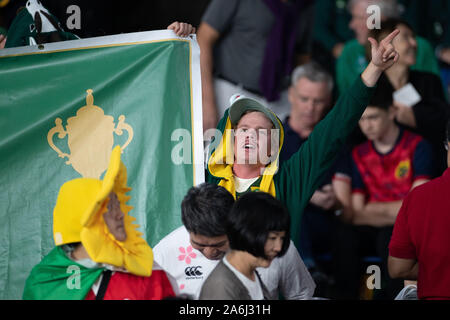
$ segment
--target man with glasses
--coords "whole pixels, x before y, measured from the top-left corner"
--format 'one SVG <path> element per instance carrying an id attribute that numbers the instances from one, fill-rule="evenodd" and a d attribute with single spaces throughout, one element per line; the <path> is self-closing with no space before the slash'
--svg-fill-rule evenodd
<path id="1" fill-rule="evenodd" d="M 201 287 L 210 273 L 221 260 L 230 247 L 226 233 L 226 217 L 229 213 L 234 203 L 234 198 L 226 189 L 217 185 L 205 183 L 190 189 L 184 198 L 181 205 L 183 226 L 178 228 L 161 240 L 154 248 L 154 257 L 156 262 L 171 276 L 176 280 L 179 294 L 187 296 L 192 299 L 198 299 Z M 286 299 L 292 300 L 309 299 L 313 296 L 315 284 L 291 240 L 289 248 L 284 256 L 273 260 L 270 267 L 257 269 L 263 281 L 269 292 L 269 299 L 276 299 L 281 295 Z"/>

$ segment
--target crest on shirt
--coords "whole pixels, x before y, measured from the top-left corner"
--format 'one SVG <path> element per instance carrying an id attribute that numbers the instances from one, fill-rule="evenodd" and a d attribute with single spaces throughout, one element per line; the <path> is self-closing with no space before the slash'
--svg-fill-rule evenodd
<path id="1" fill-rule="evenodd" d="M 405 159 L 407 160 L 400 161 L 395 170 L 395 176 L 397 180 L 399 180 L 407 178 L 411 169 L 411 163 L 409 159 Z"/>

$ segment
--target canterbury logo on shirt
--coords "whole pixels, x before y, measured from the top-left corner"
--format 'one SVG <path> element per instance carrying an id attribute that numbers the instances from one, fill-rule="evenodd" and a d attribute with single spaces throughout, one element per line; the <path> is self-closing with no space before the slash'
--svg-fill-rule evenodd
<path id="1" fill-rule="evenodd" d="M 191 277 L 195 277 L 202 276 L 203 274 L 201 271 L 202 266 L 189 266 L 191 267 L 186 267 L 184 271 L 186 275 L 186 276 Z"/>

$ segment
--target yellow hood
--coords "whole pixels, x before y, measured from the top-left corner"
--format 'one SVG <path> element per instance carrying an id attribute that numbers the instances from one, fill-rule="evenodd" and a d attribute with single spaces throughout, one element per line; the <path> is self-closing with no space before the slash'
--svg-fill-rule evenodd
<path id="1" fill-rule="evenodd" d="M 103 181 L 90 178 L 81 178 L 68 181 L 61 187 L 53 215 L 53 226 L 55 245 L 61 245 L 76 242 L 81 242 L 93 261 L 111 265 L 125 269 L 131 273 L 142 276 L 150 276 L 152 271 L 153 255 L 151 248 L 142 237 L 142 233 L 137 231 L 138 225 L 133 223 L 136 219 L 128 214 L 132 207 L 125 203 L 131 198 L 125 194 L 131 190 L 127 185 L 127 174 L 125 165 L 120 160 L 121 149 L 118 145 L 112 152 L 109 166 Z M 124 221 L 127 238 L 123 242 L 116 240 L 109 230 L 105 223 L 103 215 L 107 210 L 107 205 L 111 191 L 115 192 L 119 200 L 121 209 L 124 214 Z"/>
<path id="2" fill-rule="evenodd" d="M 208 170 L 210 174 L 217 178 L 221 179 L 219 185 L 225 187 L 236 199 L 236 195 L 232 168 L 234 163 L 234 141 L 232 131 L 232 126 L 227 110 L 224 116 L 217 128 L 223 133 L 221 139 L 217 146 L 213 151 L 208 162 Z M 273 177 L 277 173 L 279 166 L 279 156 L 284 140 L 284 130 L 281 122 L 275 114 L 273 114 L 280 128 L 279 137 L 279 148 L 275 158 L 271 163 L 267 165 L 262 175 L 262 180 L 259 189 L 261 191 L 269 193 L 275 197 L 276 193 Z"/>

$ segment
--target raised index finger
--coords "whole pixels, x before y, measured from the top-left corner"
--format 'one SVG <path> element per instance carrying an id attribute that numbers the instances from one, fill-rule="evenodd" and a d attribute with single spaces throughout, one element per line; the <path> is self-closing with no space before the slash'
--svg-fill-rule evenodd
<path id="1" fill-rule="evenodd" d="M 396 29 L 392 32 L 381 41 L 384 43 L 391 43 L 394 38 L 400 33 L 400 30 L 398 29 Z"/>

